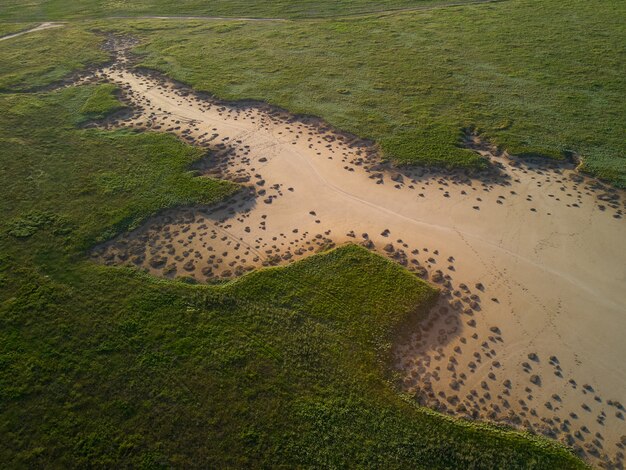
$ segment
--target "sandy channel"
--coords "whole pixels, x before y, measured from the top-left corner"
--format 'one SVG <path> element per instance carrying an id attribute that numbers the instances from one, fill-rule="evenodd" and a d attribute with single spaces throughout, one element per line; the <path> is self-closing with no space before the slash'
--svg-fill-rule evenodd
<path id="1" fill-rule="evenodd" d="M 626 401 L 626 341 L 626 231 L 623 193 L 579 175 L 571 168 L 516 162 L 469 134 L 466 144 L 492 161 L 495 170 L 477 180 L 460 173 L 443 174 L 419 168 L 398 170 L 380 162 L 374 146 L 336 131 L 316 120 L 292 117 L 262 106 L 233 105 L 202 97 L 155 74 L 135 72 L 122 61 L 95 73 L 95 79 L 117 83 L 136 112 L 132 117 L 107 124 L 175 134 L 186 141 L 214 151 L 197 168 L 202 175 L 235 180 L 247 189 L 219 207 L 170 210 L 131 232 L 94 249 L 93 258 L 107 264 L 132 264 L 164 277 L 189 276 L 202 281 L 236 276 L 261 266 L 289 263 L 333 244 L 359 243 L 390 257 L 444 290 L 440 303 L 423 323 L 395 346 L 395 367 L 403 377 L 401 388 L 423 404 L 450 414 L 506 423 L 563 441 L 594 465 L 621 468 L 626 439 L 623 405 Z"/>

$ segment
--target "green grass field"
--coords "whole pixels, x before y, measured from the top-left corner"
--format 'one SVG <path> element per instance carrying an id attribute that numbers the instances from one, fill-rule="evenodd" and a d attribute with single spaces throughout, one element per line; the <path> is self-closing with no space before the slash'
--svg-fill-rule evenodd
<path id="1" fill-rule="evenodd" d="M 626 187 L 624 84 L 625 27 L 623 2 L 545 1 L 540 6 L 527 0 L 340 19 L 329 18 L 392 8 L 429 6 L 435 2 L 312 2 L 172 2 L 160 0 L 129 3 L 53 0 L 28 2 L 4 1 L 0 16 L 0 35 L 16 32 L 14 21 L 73 19 L 66 26 L 0 42 L 0 182 L 2 186 L 0 240 L 0 461 L 8 467 L 175 467 L 346 466 L 398 468 L 584 468 L 565 448 L 540 438 L 490 426 L 453 420 L 417 406 L 410 398 L 398 395 L 387 367 L 388 350 L 397 330 L 426 312 L 437 292 L 397 265 L 355 246 L 343 247 L 282 268 L 264 269 L 227 284 L 205 285 L 159 280 L 132 269 L 97 266 L 86 258 L 91 247 L 141 223 L 164 208 L 209 204 L 226 198 L 237 189 L 230 183 L 193 177 L 188 168 L 203 154 L 168 135 L 87 129 L 80 125 L 120 109 L 112 86 L 84 86 L 46 92 L 46 86 L 108 59 L 97 31 L 129 32 L 141 39 L 140 63 L 225 99 L 262 99 L 296 112 L 319 115 L 338 127 L 378 141 L 386 155 L 398 162 L 477 168 L 484 162 L 458 146 L 462 129 L 471 126 L 511 152 L 561 157 L 572 150 L 584 157 L 584 170 Z M 283 22 L 112 20 L 96 19 L 116 14 L 134 16 L 151 14 L 310 17 L 315 19 Z"/>
<path id="2" fill-rule="evenodd" d="M 22 91 L 31 90 L 43 87 L 67 77 L 72 73 L 84 69 L 89 65 L 106 61 L 110 57 L 100 49 L 102 38 L 81 28 L 75 27 L 64 27 L 45 30 L 23 35 L 9 40 L 0 41 L 0 93 L 10 91 Z"/>
<path id="3" fill-rule="evenodd" d="M 186 0 L 179 2 L 168 0 L 135 0 L 131 2 L 122 2 L 114 0 L 32 0 L 26 3 L 20 0 L 4 0 L 0 14 L 0 20 L 55 20 L 129 16 L 133 17 L 151 15 L 248 17 L 257 18 L 310 18 L 331 17 L 339 15 L 359 15 L 382 11 L 428 7 L 440 5 L 465 3 L 477 0 L 300 0 L 296 2 L 289 0 L 258 1 L 250 0 Z"/>
<path id="4" fill-rule="evenodd" d="M 544 156 L 560 159 L 573 154 L 582 158 L 581 170 L 626 188 L 626 143 L 621 136 L 626 126 L 626 112 L 622 99 L 626 84 L 626 28 L 620 19 L 626 14 L 623 2 L 548 0 L 538 9 L 533 1 L 515 1 L 335 20 L 331 19 L 280 22 L 125 20 L 69 23 L 63 30 L 46 31 L 0 44 L 0 89 L 22 89 L 60 78 L 90 62 L 105 59 L 97 47 L 100 39 L 89 30 L 129 31 L 144 41 L 137 51 L 142 54 L 141 64 L 225 99 L 255 99 L 269 102 L 298 113 L 319 115 L 335 126 L 378 142 L 386 155 L 398 163 L 480 168 L 484 161 L 458 145 L 465 128 L 476 128 L 484 137 L 512 153 L 523 156 Z"/>
<path id="5" fill-rule="evenodd" d="M 92 264 L 84 255 L 93 244 L 132 227 L 164 207 L 210 203 L 228 196 L 234 188 L 228 183 L 194 178 L 186 170 L 201 154 L 168 135 L 105 132 L 76 126 L 119 108 L 110 86 L 84 86 L 46 93 L 5 93 L 0 96 L 0 153 L 3 165 L 0 235 L 0 459 L 11 468 L 47 466 L 185 467 L 204 466 L 369 466 L 431 468 L 486 467 L 493 464 L 509 468 L 578 468 L 583 465 L 563 448 L 539 438 L 482 425 L 458 422 L 423 409 L 395 394 L 386 363 L 394 333 L 404 323 L 424 313 L 437 294 L 432 288 L 394 263 L 354 246 L 337 249 L 284 268 L 263 270 L 224 285 L 204 286 L 155 279 L 127 268 L 110 268 Z"/>
<path id="6" fill-rule="evenodd" d="M 574 151 L 584 160 L 583 170 L 626 187 L 626 110 L 623 98 L 626 87 L 626 27 L 622 19 L 626 14 L 626 3 L 572 0 L 543 2 L 539 9 L 534 1 L 519 1 L 335 21 L 272 23 L 173 23 L 169 22 L 129 23 L 125 28 L 145 37 L 142 64 L 162 71 L 179 80 L 227 99 L 251 98 L 267 101 L 295 112 L 321 116 L 338 127 L 379 142 L 385 154 L 399 162 L 476 167 L 482 162 L 474 155 L 458 147 L 463 128 L 475 127 L 488 139 L 515 154 L 562 158 Z"/>

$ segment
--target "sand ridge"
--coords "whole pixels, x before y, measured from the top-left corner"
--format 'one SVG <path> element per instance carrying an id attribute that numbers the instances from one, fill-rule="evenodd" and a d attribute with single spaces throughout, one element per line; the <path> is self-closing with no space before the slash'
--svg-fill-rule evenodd
<path id="1" fill-rule="evenodd" d="M 219 177 L 237 182 L 246 188 L 220 206 L 169 210 L 133 231 L 95 248 L 93 258 L 107 264 L 131 264 L 163 277 L 189 276 L 201 281 L 233 277 L 262 266 L 288 263 L 335 244 L 356 242 L 387 256 L 443 289 L 440 303 L 416 331 L 408 331 L 395 348 L 395 366 L 404 378 L 401 387 L 423 404 L 451 414 L 503 422 L 562 440 L 594 464 L 622 467 L 626 430 L 622 403 L 626 402 L 626 373 L 621 360 L 626 352 L 623 336 L 626 329 L 626 246 L 623 193 L 580 175 L 571 168 L 515 161 L 468 132 L 466 145 L 492 161 L 492 171 L 478 179 L 459 172 L 443 173 L 422 168 L 398 169 L 380 161 L 375 145 L 332 129 L 319 120 L 295 117 L 263 106 L 225 103 L 198 95 L 155 74 L 130 69 L 122 56 L 114 65 L 95 72 L 94 79 L 117 83 L 135 113 L 103 127 L 127 126 L 143 130 L 173 133 L 185 141 L 213 151 L 194 168 L 201 177 Z"/>

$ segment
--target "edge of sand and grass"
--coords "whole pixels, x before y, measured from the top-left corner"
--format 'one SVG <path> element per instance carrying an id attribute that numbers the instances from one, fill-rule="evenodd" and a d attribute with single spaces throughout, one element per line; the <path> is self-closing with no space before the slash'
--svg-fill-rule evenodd
<path id="1" fill-rule="evenodd" d="M 497 460 L 517 467 L 531 462 L 575 468 L 583 465 L 558 444 L 485 425 L 453 421 L 400 400 L 385 379 L 384 359 L 394 329 L 434 297 L 434 290 L 395 264 L 356 246 L 342 247 L 286 267 L 259 271 L 221 286 L 190 286 L 183 282 L 158 280 L 130 269 L 97 266 L 84 259 L 84 252 L 96 241 L 129 229 L 165 207 L 205 203 L 223 198 L 231 189 L 222 183 L 191 178 L 186 169 L 201 154 L 170 136 L 120 131 L 83 130 L 77 127 L 86 119 L 101 118 L 120 107 L 114 96 L 114 87 L 89 85 L 44 93 L 2 94 L 0 102 L 6 111 L 0 138 L 6 173 L 4 211 L 8 216 L 0 236 L 2 294 L 0 303 L 3 343 L 0 384 L 4 405 L 2 454 L 16 466 L 54 462 L 61 464 L 189 464 L 197 459 L 218 464 L 375 464 L 439 466 Z M 169 420 L 187 420 L 189 431 L 182 431 L 189 448 L 162 444 L 162 437 L 177 432 Z"/>
<path id="2" fill-rule="evenodd" d="M 140 284 L 154 281 L 143 275 L 113 268 L 102 268 L 91 265 L 88 262 L 80 262 L 80 252 L 92 244 L 94 240 L 108 237 L 123 230 L 136 226 L 140 221 L 144 220 L 160 208 L 166 207 L 168 203 L 172 203 L 171 197 L 160 198 L 158 192 L 146 191 L 145 197 L 147 205 L 144 209 L 138 210 L 138 207 L 131 211 L 130 217 L 128 211 L 122 211 L 122 214 L 116 211 L 115 204 L 126 204 L 133 201 L 124 200 L 124 198 L 119 198 L 117 201 L 107 201 L 110 209 L 98 215 L 108 220 L 109 228 L 107 228 L 107 224 L 94 231 L 93 226 L 91 230 L 83 231 L 80 227 L 85 221 L 88 225 L 93 225 L 98 217 L 92 217 L 91 214 L 84 221 L 76 215 L 79 211 L 75 202 L 73 209 L 57 215 L 57 211 L 45 211 L 36 214 L 26 214 L 27 217 L 24 217 L 24 214 L 18 214 L 11 220 L 14 224 L 21 217 L 22 219 L 18 225 L 18 228 L 26 231 L 35 231 L 27 238 L 33 237 L 35 245 L 34 253 L 30 253 L 24 257 L 18 256 L 23 263 L 22 267 L 17 270 L 19 277 L 23 279 L 26 270 L 28 276 L 34 276 L 42 286 L 49 282 L 40 276 L 51 277 L 54 284 L 46 294 L 35 291 L 37 296 L 44 299 L 50 296 L 54 297 L 55 302 L 57 301 L 57 295 L 54 292 L 58 287 L 59 298 L 62 299 L 60 310 L 53 310 L 58 313 L 64 312 L 63 302 L 67 300 L 67 293 L 76 289 L 77 286 L 94 289 L 94 286 L 85 285 L 82 278 L 84 274 L 88 281 L 91 276 L 97 277 L 101 275 L 106 278 L 109 276 L 113 277 L 107 281 L 104 281 L 101 277 L 98 282 L 109 282 L 109 287 L 115 287 L 120 292 L 124 293 L 126 291 L 121 284 L 113 279 L 119 275 L 126 283 L 130 278 L 138 278 L 137 284 L 134 285 L 140 290 L 143 289 Z M 418 448 L 414 456 L 420 456 L 427 459 L 422 461 L 428 462 L 428 457 L 435 460 L 429 462 L 439 462 L 439 464 L 454 462 L 458 463 L 460 458 L 465 463 L 471 462 L 476 465 L 481 463 L 480 457 L 472 457 L 471 452 L 467 455 L 454 455 L 457 451 L 448 449 L 444 450 L 441 448 L 442 442 L 448 443 L 453 447 L 456 445 L 451 436 L 461 437 L 460 441 L 463 442 L 463 439 L 476 439 L 477 442 L 489 435 L 489 438 L 498 440 L 497 444 L 492 444 L 491 450 L 481 456 L 483 459 L 485 455 L 491 455 L 490 452 L 506 443 L 507 446 L 511 446 L 506 450 L 510 458 L 511 455 L 518 455 L 514 458 L 522 458 L 516 461 L 519 466 L 528 463 L 528 459 L 539 463 L 540 466 L 542 458 L 558 460 L 562 465 L 575 467 L 582 464 L 564 450 L 563 447 L 540 438 L 525 435 L 516 432 L 508 432 L 489 425 L 452 421 L 455 424 L 451 428 L 447 428 L 444 441 L 436 443 L 430 442 L 427 445 L 428 450 L 423 453 Z M 348 457 L 366 458 L 361 462 L 371 462 L 369 459 L 382 452 L 386 458 L 391 456 L 388 451 L 377 447 L 375 442 L 369 443 L 368 449 L 375 454 L 364 454 L 353 448 L 344 456 L 341 447 L 334 447 L 330 456 L 325 456 L 324 453 L 328 451 L 319 447 L 318 438 L 336 434 L 336 429 L 329 429 L 322 426 L 329 419 L 339 419 L 333 426 L 338 426 L 345 439 L 348 436 L 354 437 L 354 434 L 345 426 L 354 424 L 343 420 L 347 418 L 351 421 L 358 417 L 357 421 L 370 426 L 372 423 L 371 420 L 374 412 L 368 411 L 365 416 L 358 414 L 363 411 L 359 409 L 365 404 L 365 409 L 370 409 L 375 403 L 369 403 L 360 398 L 356 398 L 352 394 L 346 403 L 345 397 L 324 397 L 320 403 L 317 398 L 313 399 L 306 397 L 304 403 L 300 403 L 298 406 L 304 406 L 304 408 L 298 408 L 298 412 L 307 416 L 304 422 L 316 422 L 323 428 L 320 435 L 317 430 L 306 432 L 306 438 L 311 440 L 302 444 L 307 449 L 306 453 L 290 453 L 292 459 L 301 456 L 311 459 L 309 462 L 319 464 L 330 460 L 320 461 L 317 457 L 327 457 L 335 460 L 334 462 L 342 462 L 341 460 Z M 72 123 L 68 126 L 63 124 L 63 118 L 54 123 L 66 131 L 79 124 L 82 119 L 91 119 L 105 116 L 116 104 L 112 96 L 113 88 L 79 87 L 73 90 L 57 91 L 65 96 L 59 109 L 65 109 L 73 118 L 68 121 Z M 116 139 L 129 139 L 128 142 L 134 149 L 137 145 L 142 146 L 151 142 L 144 142 L 144 139 L 158 144 L 158 147 L 163 146 L 167 152 L 177 153 L 174 150 L 185 146 L 180 147 L 179 143 L 172 143 L 173 147 L 169 147 L 170 142 L 176 142 L 168 137 L 162 138 L 153 135 L 143 137 L 123 131 L 107 133 L 101 131 L 80 131 L 86 134 L 80 134 L 89 141 L 95 137 L 96 140 L 104 140 L 104 148 L 108 148 L 112 145 L 115 150 L 119 151 L 119 147 L 115 149 Z M 290 301 L 295 301 L 295 304 L 287 302 L 285 305 L 278 303 L 288 310 L 296 306 L 296 308 L 302 308 L 300 304 L 302 293 L 297 290 L 291 291 L 287 288 L 290 284 L 284 282 L 285 272 L 292 273 L 294 271 L 288 268 L 278 268 L 276 271 L 273 270 L 260 272 L 258 278 L 246 278 L 245 282 L 252 282 L 250 279 L 255 279 L 257 284 L 252 291 L 261 287 L 264 289 L 268 285 L 274 276 L 274 286 L 280 295 L 270 298 L 270 305 L 282 300 L 286 290 Z M 104 191 L 99 196 L 114 198 L 129 190 L 129 184 L 132 185 L 137 174 L 125 175 L 124 170 L 115 175 L 115 172 L 106 172 L 96 178 L 103 186 L 95 191 Z M 8 303 L 2 302 L 4 308 L 8 308 L 13 317 L 9 319 L 8 323 L 15 320 L 15 309 L 17 304 L 19 314 L 23 314 L 32 310 L 32 312 L 38 312 L 45 317 L 47 315 L 49 316 L 48 305 L 45 304 L 32 303 L 30 296 L 26 307 L 20 303 L 26 299 L 22 296 L 31 294 L 22 290 L 15 298 L 10 299 Z M 98 459 L 105 455 L 107 458 L 112 458 L 108 453 L 107 446 L 99 442 L 102 437 L 96 432 L 96 442 L 89 441 L 88 454 L 85 456 L 79 452 L 79 456 L 75 454 L 76 448 L 64 448 L 69 450 L 68 455 L 84 460 L 78 460 L 83 462 L 93 462 L 94 458 Z M 316 264 L 320 259 L 324 260 L 328 258 L 315 258 L 312 265 L 314 268 L 312 274 L 314 278 L 320 280 L 320 275 L 327 282 L 328 273 L 337 271 L 337 276 L 350 274 L 350 276 L 354 276 L 354 273 L 342 272 L 340 268 L 342 263 L 328 271 Z M 394 411 L 398 405 L 394 405 L 397 398 L 395 395 L 384 392 L 387 404 L 391 403 L 391 412 L 389 408 L 386 408 L 386 413 L 390 413 L 390 415 L 383 415 L 378 417 L 383 419 L 386 423 L 390 416 L 394 417 L 392 420 L 404 420 L 404 412 L 398 414 Z M 55 249 L 46 246 L 50 243 L 50 237 L 57 237 L 60 245 L 64 247 L 61 251 L 64 252 L 66 248 L 72 253 L 71 260 L 65 259 L 68 253 L 54 253 Z M 184 292 L 195 292 L 195 290 L 189 291 L 188 289 L 198 289 L 206 293 L 204 286 L 190 286 L 180 287 L 181 283 L 168 284 L 168 281 L 163 281 L 165 284 L 157 284 L 159 288 L 169 286 L 168 288 L 178 288 L 184 289 Z M 34 184 L 35 193 L 45 183 L 46 175 L 35 175 L 33 180 L 33 175 L 28 176 L 28 184 Z M 441 415 L 427 411 L 419 410 L 420 416 L 431 416 L 435 427 L 438 425 L 445 427 L 441 419 L 448 420 L 449 418 L 443 418 Z M 20 119 L 27 115 L 28 104 L 23 102 L 10 106 Z M 42 456 L 51 456 L 47 454 L 46 446 L 34 454 L 31 452 L 27 456 L 20 452 L 20 458 L 35 459 L 28 461 L 32 462 Z M 343 248 L 328 255 L 338 257 L 343 262 L 342 253 L 352 254 L 358 258 L 360 255 L 353 248 Z M 72 187 L 54 190 L 62 194 L 64 190 L 69 189 L 68 195 L 78 196 L 79 200 L 83 196 L 89 196 L 89 192 L 94 190 L 91 184 L 85 194 L 72 192 Z M 382 336 L 379 338 L 381 341 L 366 342 L 368 346 L 374 346 L 374 349 L 368 352 L 369 355 L 378 348 L 377 354 L 384 350 L 384 345 L 381 346 Z M 211 305 L 217 306 L 218 313 L 222 308 L 227 310 L 232 307 L 232 298 L 224 304 L 221 299 Z M 315 305 L 324 303 L 325 298 L 316 298 L 308 301 L 307 308 L 316 308 Z M 353 290 L 354 286 L 360 286 L 355 277 L 351 277 L 350 280 L 342 279 L 346 286 L 350 286 Z M 381 380 L 368 374 L 364 376 L 365 382 L 369 384 L 373 382 L 378 383 Z M 51 143 L 50 147 L 55 147 L 60 139 L 58 135 L 51 139 L 46 138 L 46 144 Z M 48 145 L 43 147 L 35 147 L 36 152 L 42 152 L 41 155 L 47 155 Z M 33 102 L 35 102 L 39 99 L 48 99 L 51 94 L 33 95 L 36 99 Z M 226 287 L 232 285 L 230 283 L 220 287 L 211 287 L 209 289 L 235 289 L 234 287 Z M 92 301 L 85 299 L 85 303 L 95 310 L 102 309 L 102 307 L 95 308 Z M 195 203 L 189 199 L 186 203 L 185 200 L 175 199 L 179 201 L 173 205 Z M 245 442 L 250 442 L 250 437 L 253 436 L 253 442 L 259 439 L 253 435 L 246 434 Z M 401 444 L 401 446 L 412 445 L 401 440 L 401 442 L 393 440 L 394 445 Z M 11 142 L 16 143 L 16 139 L 18 140 L 26 138 L 26 134 L 20 137 L 11 137 Z M 100 156 L 105 158 L 106 154 L 102 152 L 103 141 L 99 143 Z M 134 447 L 141 447 L 140 445 L 122 442 L 131 449 Z M 69 152 L 66 151 L 58 152 L 53 157 L 61 157 Z M 381 268 L 379 261 L 372 261 L 377 270 Z M 75 163 L 64 169 L 71 168 L 69 172 L 76 171 Z M 392 438 L 398 431 L 400 434 L 410 428 L 402 428 L 404 431 L 397 430 L 392 433 Z M 185 186 L 182 181 L 174 181 L 173 185 Z M 20 204 L 26 204 L 29 199 L 15 198 L 20 200 Z M 96 298 L 104 293 L 96 287 Z M 177 172 L 184 171 L 185 165 L 174 170 Z M 18 97 L 21 102 L 28 95 L 23 94 Z M 79 262 L 83 267 L 77 270 L 75 263 Z M 32 162 L 35 169 L 41 162 Z M 43 173 L 49 173 L 54 168 L 54 165 Z M 5 277 L 2 284 L 11 284 Z M 76 444 L 80 449 L 83 449 L 84 443 Z M 158 292 L 150 291 L 150 295 L 159 295 Z M 197 198 L 198 192 L 194 191 L 193 199 Z M 295 264 L 293 269 L 301 268 L 301 265 Z M 21 176 L 25 172 L 16 171 L 15 173 Z M 111 299 L 110 305 L 116 305 L 116 302 Z M 379 279 L 380 284 L 389 280 Z M 130 314 L 135 313 L 132 310 L 125 309 Z M 537 445 L 541 453 L 533 455 L 537 451 Z M 5 96 L 4 99 L 11 100 L 11 96 Z M 37 241 L 42 245 L 39 248 L 36 247 Z M 317 282 L 310 284 L 315 286 L 321 285 Z M 415 437 L 418 438 L 424 435 L 419 433 Z M 157 147 L 150 147 L 149 153 Z M 457 443 L 460 447 L 458 449 L 463 449 L 463 445 Z M 402 269 L 394 265 L 393 269 Z M 515 462 L 509 462 L 515 468 Z M 6 246 L 11 246 L 11 239 Z M 267 453 L 267 458 L 274 458 Z M 199 157 L 190 155 L 191 159 Z M 248 284 L 245 284 L 244 291 L 247 289 Z M 134 453 L 134 449 L 126 452 Z M 10 183 L 7 186 L 10 188 L 13 186 Z M 73 130 L 67 135 L 74 134 Z M 78 211 L 76 214 L 72 215 L 72 212 Z M 16 260 L 9 260 L 9 264 Z M 28 287 L 28 283 L 24 284 L 24 287 Z M 67 436 L 58 436 L 66 439 Z M 81 96 L 82 94 L 88 94 L 88 96 Z M 14 123 L 19 124 L 19 119 Z M 131 292 L 126 292 L 132 297 Z M 243 297 L 251 292 L 246 292 Z M 497 456 L 501 458 L 505 457 L 502 455 Z M 22 345 L 22 347 L 28 347 L 28 345 Z M 339 418 L 337 418 L 337 412 L 339 412 Z M 119 433 L 115 439 L 119 439 Z M 365 286 L 361 285 L 366 292 Z M 438 460 L 434 457 L 436 453 Z M 470 460 L 463 460 L 472 457 Z M 49 133 L 53 127 L 49 128 Z M 105 436 L 109 436 L 106 431 Z M 318 456 L 315 455 L 317 453 L 321 454 Z M 33 136 L 37 138 L 42 136 Z M 98 276 L 95 273 L 101 273 Z M 241 284 L 232 284 L 236 286 Z M 68 429 L 61 426 L 62 429 Z M 44 201 L 46 198 L 39 200 Z M 285 284 L 287 287 L 280 285 Z M 96 407 L 96 403 L 92 403 Z M 394 452 L 398 452 L 398 448 Z M 360 271 L 357 274 L 362 274 Z"/>
<path id="3" fill-rule="evenodd" d="M 564 119 L 560 117 L 547 118 L 546 130 L 531 115 L 523 126 L 515 116 L 498 116 L 499 111 L 486 108 L 479 98 L 485 96 L 483 82 L 492 81 L 499 96 L 505 96 L 507 103 L 517 106 L 511 80 L 517 81 L 541 98 L 538 87 L 524 84 L 524 76 L 504 79 L 500 71 L 487 80 L 482 75 L 492 73 L 488 68 L 510 66 L 506 59 L 498 57 L 477 64 L 456 63 L 458 58 L 441 66 L 449 67 L 466 82 L 474 75 L 477 87 L 467 99 L 476 116 L 460 111 L 455 119 L 446 118 L 446 102 L 429 104 L 421 107 L 398 96 L 398 112 L 378 102 L 377 94 L 389 94 L 391 89 L 382 82 L 368 79 L 361 83 L 348 76 L 346 81 L 333 72 L 329 77 L 319 75 L 323 88 L 307 85 L 306 76 L 317 76 L 308 70 L 300 87 L 296 69 L 295 79 L 285 83 L 291 72 L 282 70 L 281 64 L 287 68 L 302 67 L 302 62 L 327 65 L 332 72 L 339 62 L 320 62 L 318 50 L 328 50 L 331 56 L 345 56 L 350 50 L 350 37 L 364 33 L 363 27 L 381 29 L 379 41 L 388 36 L 393 43 L 397 28 L 406 23 L 406 29 L 432 21 L 432 13 L 399 13 L 387 17 L 344 20 L 315 20 L 314 25 L 326 25 L 324 31 L 336 39 L 338 44 L 311 46 L 316 38 L 302 39 L 310 26 L 292 23 L 263 25 L 234 21 L 185 21 L 145 20 L 95 21 L 66 26 L 71 30 L 50 54 L 56 60 L 56 51 L 72 46 L 77 53 L 73 61 L 63 60 L 55 67 L 47 69 L 26 57 L 27 68 L 0 79 L 0 90 L 32 89 L 67 75 L 68 70 L 81 70 L 89 60 L 106 63 L 105 54 L 93 55 L 101 39 L 87 30 L 130 32 L 142 37 L 146 42 L 133 50 L 138 54 L 139 65 L 165 74 L 169 77 L 227 100 L 251 100 L 275 105 L 296 114 L 319 116 L 334 127 L 376 141 L 383 156 L 397 165 L 421 165 L 478 170 L 486 166 L 486 160 L 462 146 L 463 128 L 475 128 L 482 137 L 508 153 L 524 158 L 541 156 L 564 162 L 574 155 L 580 161 L 579 170 L 623 188 L 626 183 L 619 145 L 601 141 L 603 135 L 587 129 L 579 136 L 585 148 L 576 148 L 568 125 L 558 124 Z M 482 13 L 488 18 L 508 9 L 524 11 L 525 5 L 523 1 L 519 6 L 502 5 L 454 8 L 441 14 L 448 19 L 439 22 L 456 26 L 460 17 Z M 576 77 L 585 72 L 584 65 L 563 79 L 572 99 L 583 100 L 591 93 L 580 88 Z M 408 81 L 403 86 L 411 96 L 433 96 L 433 84 L 438 72 L 420 85 Z M 257 43 L 277 46 L 276 52 L 258 61 L 247 47 L 243 35 Z M 370 53 L 366 52 L 346 62 L 344 69 L 349 70 L 353 62 L 362 67 Z M 609 132 L 618 114 L 613 110 L 602 115 L 613 116 L 602 132 Z M 48 52 L 28 43 L 33 59 Z M 291 60 L 305 44 L 307 60 Z M 472 46 L 471 57 L 484 61 L 484 57 L 477 53 L 483 46 Z M 602 93 L 603 76 L 594 80 L 595 93 Z M 368 64 L 363 75 L 383 73 L 376 67 Z M 234 61 L 224 56 L 224 50 L 235 50 L 239 59 Z M 619 80 L 606 81 L 607 93 L 619 86 Z M 170 35 L 184 33 L 186 40 L 172 43 Z M 267 37 L 267 27 L 279 29 L 276 39 Z M 456 44 L 442 46 L 453 59 Z M 445 110 L 439 117 L 432 114 L 431 106 Z M 493 23 L 483 21 L 485 30 L 493 34 Z M 567 66 L 572 68 L 573 53 L 567 50 Z M 275 44 L 285 33 L 288 46 Z M 218 77 L 205 74 L 205 70 L 219 70 Z M 601 103 L 609 98 L 594 95 L 595 102 Z M 361 97 L 364 87 L 374 98 Z M 535 96 L 531 94 L 529 107 L 536 107 Z M 410 41 L 425 40 L 413 32 Z M 484 46 L 497 54 L 499 50 L 496 46 Z M 373 112 L 361 112 L 369 106 L 377 107 Z M 534 43 L 517 49 L 533 49 Z M 473 37 L 466 30 L 460 37 Z M 604 40 L 595 38 L 600 49 Z M 548 127 L 556 127 L 556 132 L 547 132 Z M 610 66 L 605 77 L 611 77 Z M 560 136 L 559 126 L 566 130 Z M 449 93 L 459 95 L 453 88 Z"/>
<path id="4" fill-rule="evenodd" d="M 616 21 L 621 7 L 616 2 L 602 9 L 592 4 L 571 1 L 547 3 L 538 11 L 530 2 L 510 3 L 453 8 L 436 12 L 416 12 L 355 19 L 327 19 L 308 22 L 249 23 L 241 21 L 180 21 L 137 20 L 103 24 L 103 29 L 135 34 L 145 41 L 134 49 L 140 65 L 229 101 L 244 99 L 269 103 L 297 114 L 319 116 L 332 126 L 377 142 L 385 156 L 398 164 L 422 164 L 447 167 L 481 168 L 486 162 L 459 144 L 465 128 L 475 128 L 483 138 L 514 156 L 566 161 L 573 156 L 582 161 L 579 170 L 623 188 L 626 183 L 626 149 L 617 137 L 620 125 L 626 119 L 618 106 L 620 91 L 625 85 L 619 73 L 620 37 L 626 37 L 626 29 Z M 570 41 L 572 29 L 582 31 L 581 36 Z M 560 17 L 560 22 L 549 22 L 551 17 Z"/>

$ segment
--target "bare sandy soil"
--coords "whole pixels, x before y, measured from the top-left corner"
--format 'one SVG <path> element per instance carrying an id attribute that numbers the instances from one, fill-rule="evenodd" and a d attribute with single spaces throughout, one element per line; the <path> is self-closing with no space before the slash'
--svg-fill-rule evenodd
<path id="1" fill-rule="evenodd" d="M 45 22 L 33 28 L 15 33 L 0 37 L 0 41 L 11 39 L 22 35 L 43 30 L 60 27 L 64 26 L 63 23 Z"/>
<path id="2" fill-rule="evenodd" d="M 93 258 L 107 264 L 132 264 L 163 277 L 189 276 L 201 281 L 232 277 L 262 266 L 288 263 L 336 243 L 360 243 L 393 259 L 442 288 L 442 300 L 426 320 L 396 345 L 394 366 L 402 376 L 402 388 L 426 406 L 467 418 L 503 422 L 562 440 L 593 464 L 621 469 L 626 435 L 623 404 L 626 397 L 626 341 L 626 238 L 623 193 L 577 174 L 572 167 L 518 162 L 468 134 L 466 145 L 491 160 L 493 170 L 474 178 L 456 171 L 445 174 L 418 168 L 397 170 L 379 161 L 375 146 L 331 129 L 318 120 L 292 117 L 264 106 L 232 105 L 205 98 L 156 75 L 133 71 L 122 61 L 95 73 L 96 79 L 117 83 L 136 112 L 132 117 L 104 124 L 173 133 L 188 142 L 214 151 L 196 168 L 201 175 L 229 179 L 246 188 L 222 206 L 171 210 L 131 232 L 94 249 Z"/>

